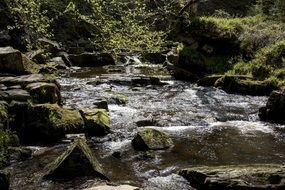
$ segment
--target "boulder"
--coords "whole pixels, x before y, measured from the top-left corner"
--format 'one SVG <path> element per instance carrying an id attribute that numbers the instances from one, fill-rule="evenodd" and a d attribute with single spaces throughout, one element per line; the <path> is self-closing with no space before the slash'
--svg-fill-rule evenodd
<path id="1" fill-rule="evenodd" d="M 1 72 L 5 72 L 17 74 L 21 74 L 25 73 L 25 69 L 24 64 L 22 59 L 22 55 L 20 51 L 16 50 L 11 47 L 6 47 L 4 48 L 0 48 L 0 68 Z"/>
<path id="2" fill-rule="evenodd" d="M 285 123 L 285 90 L 283 89 L 284 90 L 277 91 L 273 91 L 270 95 L 265 107 L 260 108 L 259 112 L 259 116 L 261 120 L 277 122 L 278 123 Z"/>
<path id="3" fill-rule="evenodd" d="M 190 185 L 198 190 L 215 190 L 219 189 L 228 190 L 254 190 L 271 189 L 278 190 L 285 189 L 285 169 L 284 165 L 268 165 L 265 164 L 261 165 L 247 165 L 223 166 L 201 167 L 196 167 L 185 169 L 180 170 L 178 174 L 186 178 L 190 183 Z"/>
<path id="4" fill-rule="evenodd" d="M 47 166 L 47 171 L 43 179 L 60 180 L 70 180 L 77 177 L 86 176 L 93 176 L 108 180 L 108 178 L 105 174 L 104 170 L 95 157 L 92 151 L 86 143 L 86 139 L 82 138 L 76 138 L 70 145 L 65 152 L 58 157 L 54 162 Z"/>
<path id="5" fill-rule="evenodd" d="M 104 109 L 81 109 L 80 112 L 84 120 L 86 128 L 87 133 L 92 136 L 100 136 L 105 135 L 110 132 L 110 119 L 108 114 L 106 110 Z"/>
<path id="6" fill-rule="evenodd" d="M 128 99 L 125 95 L 115 92 L 112 92 L 112 95 L 110 99 L 109 100 L 110 103 L 121 105 L 125 105 L 127 103 Z"/>
<path id="7" fill-rule="evenodd" d="M 37 73 L 39 70 L 39 66 L 34 63 L 18 50 L 14 49 L 11 47 L 2 47 L 4 48 L 0 48 L 0 68 L 1 72 L 5 72 L 9 73 L 18 74 Z"/>
<path id="8" fill-rule="evenodd" d="M 32 97 L 32 101 L 35 103 L 50 103 L 54 104 L 55 103 L 60 104 L 61 102 L 61 97 L 60 92 L 56 84 L 52 83 L 40 82 L 36 82 L 38 83 L 32 83 L 27 85 L 26 88 Z"/>
<path id="9" fill-rule="evenodd" d="M 168 134 L 164 133 L 154 129 L 149 128 L 147 129 L 143 129 L 138 132 L 132 142 L 133 147 L 137 150 L 147 151 L 148 150 L 154 150 L 167 149 L 173 146 L 173 142 L 171 138 L 170 138 Z"/>
<path id="10" fill-rule="evenodd" d="M 15 123 L 20 125 L 13 125 L 14 130 L 16 130 L 21 142 L 27 143 L 34 142 L 52 142 L 57 141 L 63 138 L 65 134 L 72 133 L 81 133 L 85 131 L 83 119 L 78 111 L 69 109 L 62 108 L 56 104 L 38 104 L 36 105 L 28 105 L 27 107 L 19 105 L 18 106 L 14 106 L 14 110 L 18 110 L 17 118 Z"/>
<path id="11" fill-rule="evenodd" d="M 277 86 L 272 83 L 264 81 L 257 81 L 240 79 L 240 77 L 234 76 L 223 76 L 215 82 L 214 86 L 223 90 L 228 93 L 233 94 L 251 95 L 256 96 L 262 96 L 269 95 L 272 91 L 277 89 Z"/>
<path id="12" fill-rule="evenodd" d="M 2 172 L 0 172 L 0 189 L 3 190 L 9 190 L 10 182 L 10 175 L 6 173 Z"/>
<path id="13" fill-rule="evenodd" d="M 71 62 L 73 66 L 86 67 L 96 67 L 108 65 L 115 65 L 115 61 L 112 55 L 108 53 L 99 53 L 101 54 L 94 53 L 90 53 L 84 52 L 86 53 L 78 54 L 73 54 L 69 55 L 69 59 Z"/>
<path id="14" fill-rule="evenodd" d="M 108 111 L 108 104 L 106 99 L 104 98 L 96 98 L 94 101 L 93 105 L 97 108 L 102 109 L 104 109 Z"/>

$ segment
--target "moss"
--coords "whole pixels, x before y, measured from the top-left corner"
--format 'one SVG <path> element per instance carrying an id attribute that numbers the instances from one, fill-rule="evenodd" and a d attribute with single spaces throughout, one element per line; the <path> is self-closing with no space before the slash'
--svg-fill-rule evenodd
<path id="1" fill-rule="evenodd" d="M 80 112 L 84 120 L 86 128 L 86 132 L 87 131 L 89 135 L 98 136 L 105 135 L 110 132 L 110 119 L 108 114 L 106 110 L 104 109 L 81 109 Z"/>
<path id="2" fill-rule="evenodd" d="M 98 176 L 104 179 L 108 179 L 104 173 L 104 171 L 102 167 L 95 157 L 92 151 L 86 143 L 86 139 L 76 138 L 70 145 L 66 151 L 62 154 L 52 163 L 46 167 L 47 169 L 46 175 L 43 177 L 46 179 L 57 179 L 55 180 L 64 179 L 71 179 L 75 177 L 84 176 L 86 175 L 91 176 Z"/>

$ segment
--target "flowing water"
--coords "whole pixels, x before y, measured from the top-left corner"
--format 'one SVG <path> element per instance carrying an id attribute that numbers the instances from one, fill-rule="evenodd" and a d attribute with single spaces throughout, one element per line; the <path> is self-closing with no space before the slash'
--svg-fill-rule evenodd
<path id="1" fill-rule="evenodd" d="M 58 78 L 60 84 L 65 107 L 84 108 L 94 108 L 94 102 L 98 101 L 98 97 L 105 98 L 109 103 L 109 112 L 111 119 L 111 127 L 112 133 L 104 137 L 97 137 L 90 140 L 89 144 L 104 167 L 113 182 L 135 185 L 147 189 L 157 190 L 186 189 L 192 189 L 185 179 L 175 174 L 178 169 L 193 166 L 262 163 L 285 163 L 285 126 L 272 124 L 259 121 L 258 115 L 258 109 L 266 103 L 268 97 L 261 97 L 234 95 L 228 94 L 218 89 L 198 86 L 189 82 L 177 81 L 170 77 L 166 69 L 159 65 L 131 65 L 114 68 L 77 68 L 70 73 Z M 59 154 L 67 146 L 63 144 L 47 148 L 40 147 L 38 152 L 44 149 L 46 153 L 42 156 L 36 157 L 32 160 L 12 166 L 18 168 L 14 178 L 18 183 L 13 182 L 14 189 L 20 189 L 20 181 L 30 188 L 35 186 L 39 189 L 77 189 L 89 186 L 95 183 L 95 179 L 80 179 L 74 182 L 64 183 L 46 181 L 36 182 L 27 182 L 28 175 L 23 176 L 23 172 L 20 168 L 29 165 L 31 172 L 40 166 L 31 166 L 39 160 L 43 163 L 48 162 L 46 157 Z M 153 128 L 167 133 L 172 137 L 175 146 L 167 150 L 142 152 L 134 150 L 131 145 L 131 141 L 140 128 Z M 119 94 L 126 96 L 128 102 L 124 105 L 117 105 L 113 97 Z M 160 84 L 151 84 L 149 77 L 158 77 L 163 82 Z M 134 82 L 142 77 L 147 84 Z M 35 172 L 32 176 L 38 180 L 40 173 Z"/>

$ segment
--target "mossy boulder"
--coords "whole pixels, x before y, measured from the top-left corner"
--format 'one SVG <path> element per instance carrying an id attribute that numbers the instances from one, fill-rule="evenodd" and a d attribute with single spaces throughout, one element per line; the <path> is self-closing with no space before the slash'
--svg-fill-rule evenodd
<path id="1" fill-rule="evenodd" d="M 272 91 L 277 89 L 278 88 L 276 84 L 267 81 L 263 81 L 245 80 L 241 79 L 240 80 L 238 76 L 223 76 L 215 82 L 214 86 L 223 90 L 228 93 L 234 94 L 251 95 L 256 96 L 260 96 L 269 95 Z"/>
<path id="2" fill-rule="evenodd" d="M 18 120 L 20 120 L 15 123 L 21 123 L 21 125 L 13 126 L 17 132 L 21 142 L 27 143 L 34 142 L 52 142 L 57 141 L 64 137 L 68 133 L 79 133 L 84 132 L 85 128 L 84 127 L 84 122 L 79 111 L 75 110 L 67 109 L 63 108 L 56 104 L 38 104 L 36 105 L 32 105 L 25 107 L 20 108 L 23 113 L 22 117 L 18 115 Z"/>
<path id="3" fill-rule="evenodd" d="M 238 165 L 203 167 L 196 167 L 185 169 L 180 170 L 178 174 L 186 178 L 190 182 L 191 186 L 196 189 L 211 190 L 221 189 L 226 190 L 255 190 L 276 189 L 280 190 L 285 188 L 285 170 L 284 166 L 280 165 L 265 165 L 267 164 L 259 165 Z"/>
<path id="4" fill-rule="evenodd" d="M 0 172 L 0 189 L 3 190 L 9 190 L 10 182 L 10 175 L 8 173 Z"/>
<path id="5" fill-rule="evenodd" d="M 38 66 L 33 62 L 30 60 L 23 54 L 18 50 L 14 49 L 11 47 L 3 47 L 5 48 L 0 48 L 0 68 L 1 72 L 5 72 L 9 73 L 18 74 L 37 73 L 39 69 L 39 66 Z"/>
<path id="6" fill-rule="evenodd" d="M 44 177 L 45 179 L 60 180 L 70 180 L 77 177 L 88 176 L 93 176 L 98 177 L 102 179 L 108 179 L 102 167 L 94 155 L 92 151 L 86 143 L 86 139 L 82 138 L 76 138 L 69 146 L 66 151 L 57 158 L 54 162 L 47 166 L 47 171 Z"/>
<path id="7" fill-rule="evenodd" d="M 86 67 L 96 67 L 108 65 L 115 65 L 115 61 L 112 55 L 108 53 L 99 53 L 101 54 L 96 53 L 92 53 L 84 52 L 86 53 L 78 54 L 73 54 L 69 55 L 69 59 L 71 63 L 73 66 Z"/>
<path id="8" fill-rule="evenodd" d="M 27 91 L 29 92 L 32 97 L 32 101 L 35 103 L 50 103 L 54 104 L 55 103 L 60 104 L 61 102 L 61 97 L 59 89 L 57 85 L 53 83 L 39 82 L 35 83 L 32 83 L 26 86 Z"/>
<path id="9" fill-rule="evenodd" d="M 273 91 L 270 95 L 265 107 L 260 108 L 259 112 L 259 116 L 261 120 L 270 121 L 280 123 L 285 123 L 285 89 L 278 91 Z"/>
<path id="10" fill-rule="evenodd" d="M 83 118 L 85 123 L 86 131 L 89 135 L 94 136 L 100 136 L 105 135 L 110 132 L 110 119 L 108 114 L 106 110 L 104 109 L 81 109 L 80 112 Z"/>
<path id="11" fill-rule="evenodd" d="M 132 141 L 132 143 L 133 147 L 137 150 L 147 151 L 148 150 L 156 150 L 167 149 L 173 146 L 173 142 L 169 135 L 163 132 L 161 132 L 155 129 L 147 128 L 149 129 L 143 129 L 138 132 Z"/>

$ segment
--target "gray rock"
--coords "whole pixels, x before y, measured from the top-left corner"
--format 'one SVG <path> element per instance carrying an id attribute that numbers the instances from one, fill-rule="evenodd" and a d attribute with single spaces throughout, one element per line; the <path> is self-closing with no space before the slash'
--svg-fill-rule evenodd
<path id="1" fill-rule="evenodd" d="M 278 91 L 273 91 L 270 95 L 265 107 L 260 108 L 259 112 L 259 116 L 261 120 L 270 121 L 280 123 L 285 123 L 285 89 Z"/>
<path id="2" fill-rule="evenodd" d="M 132 141 L 132 144 L 135 149 L 138 150 L 146 151 L 147 150 L 154 150 L 167 149 L 173 146 L 173 142 L 171 138 L 170 138 L 168 134 L 164 133 L 154 129 L 148 128 L 149 129 L 144 129 L 140 130 Z"/>
<path id="3" fill-rule="evenodd" d="M 3 47 L 5 48 L 0 48 L 0 68 L 1 72 L 6 72 L 10 73 L 21 74 L 25 73 L 25 69 L 24 64 L 22 59 L 22 55 L 20 51 L 16 50 L 11 47 Z"/>
<path id="4" fill-rule="evenodd" d="M 181 175 L 187 179 L 193 187 L 199 190 L 216 190 L 220 189 L 227 190 L 254 190 L 271 189 L 278 190 L 285 189 L 285 169 L 284 165 L 259 165 L 239 165 L 203 167 L 196 167 L 185 169 L 179 170 L 179 175 Z"/>

